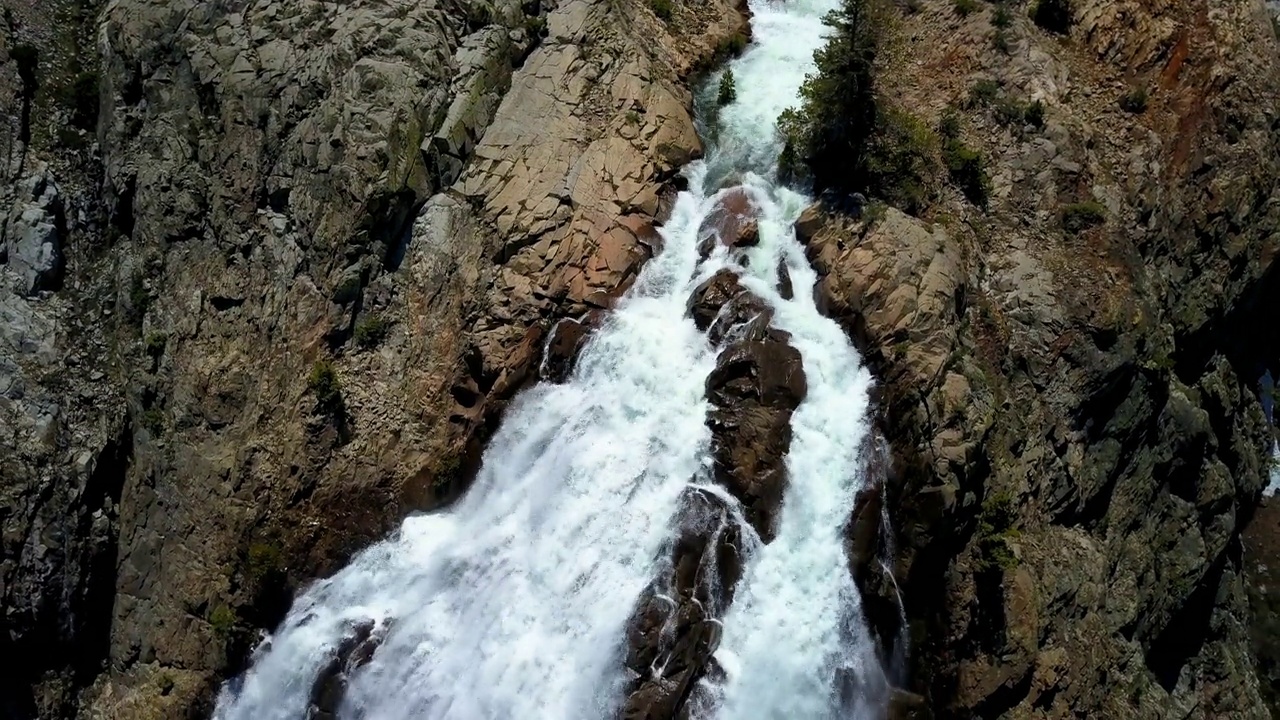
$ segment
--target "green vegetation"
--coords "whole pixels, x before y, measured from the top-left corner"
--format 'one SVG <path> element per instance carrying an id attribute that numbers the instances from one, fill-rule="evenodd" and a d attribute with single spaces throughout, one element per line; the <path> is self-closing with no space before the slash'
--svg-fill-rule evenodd
<path id="1" fill-rule="evenodd" d="M 977 80 L 971 88 L 965 107 L 971 109 L 982 107 L 989 107 L 995 103 L 1001 92 L 1001 86 L 997 81 L 990 79 Z"/>
<path id="2" fill-rule="evenodd" d="M 930 129 L 906 111 L 892 106 L 881 97 L 876 85 L 880 58 L 888 54 L 891 37 L 891 11 L 885 0 L 844 0 L 841 8 L 824 18 L 831 31 L 828 43 L 815 54 L 816 71 L 807 78 L 801 90 L 801 106 L 785 111 L 778 121 L 785 145 L 780 162 L 780 174 L 808 179 L 819 193 L 827 189 L 873 194 L 910 212 L 919 212 L 930 199 L 929 180 L 936 167 L 937 140 Z"/>
<path id="3" fill-rule="evenodd" d="M 63 88 L 61 95 L 63 103 L 69 109 L 72 125 L 85 130 L 92 130 L 96 129 L 99 110 L 99 74 L 94 71 L 86 71 L 78 73 L 69 85 Z"/>
<path id="4" fill-rule="evenodd" d="M 953 181 L 969 201 L 980 207 L 987 207 L 990 191 L 990 179 L 985 167 L 985 160 L 978 151 L 967 146 L 960 140 L 961 124 L 958 114 L 950 109 L 942 117 L 939 128 L 943 141 L 942 151 L 945 164 Z"/>
<path id="5" fill-rule="evenodd" d="M 348 274 L 335 289 L 331 297 L 334 302 L 341 305 L 345 305 L 355 301 L 359 297 L 363 287 L 363 281 L 361 275 L 357 273 L 355 274 Z"/>
<path id="6" fill-rule="evenodd" d="M 131 320 L 140 324 L 148 311 L 151 301 L 151 295 L 146 286 L 144 274 L 139 271 L 132 276 L 128 298 L 128 315 Z"/>
<path id="7" fill-rule="evenodd" d="M 144 411 L 141 416 L 140 421 L 143 427 L 149 431 L 151 435 L 158 438 L 162 436 L 164 432 L 166 421 L 164 414 L 159 408 L 151 408 Z"/>
<path id="8" fill-rule="evenodd" d="M 958 137 L 948 137 L 945 141 L 943 147 L 944 160 L 951 178 L 968 200 L 977 206 L 985 208 L 988 204 L 990 192 L 990 179 L 985 167 L 985 160 L 978 151 L 965 145 Z"/>
<path id="9" fill-rule="evenodd" d="M 992 22 L 993 26 L 999 29 L 1005 29 L 1011 27 L 1013 20 L 1013 16 L 1008 6 L 1002 2 L 997 6 L 993 16 Z"/>
<path id="10" fill-rule="evenodd" d="M 147 335 L 144 342 L 144 350 L 147 355 L 154 359 L 158 359 L 163 355 L 168 339 L 164 333 L 158 332 L 152 332 Z"/>
<path id="11" fill-rule="evenodd" d="M 979 571 L 1012 570 L 1018 566 L 1018 559 L 1009 543 L 1020 537 L 1020 532 L 1014 527 L 1017 520 L 1017 508 L 1013 497 L 1006 493 L 997 493 L 985 499 L 980 512 L 975 537 L 978 554 Z"/>
<path id="12" fill-rule="evenodd" d="M 907 112 L 887 107 L 880 113 L 878 130 L 871 140 L 865 159 L 865 168 L 870 189 L 874 189 L 877 195 L 905 212 L 917 215 L 926 208 L 931 198 L 930 179 L 935 175 L 938 140 L 935 134 L 922 122 Z"/>
<path id="13" fill-rule="evenodd" d="M 283 552 L 277 544 L 270 542 L 256 542 L 249 546 L 246 563 L 246 571 L 249 577 L 256 582 L 261 582 L 266 579 L 281 572 L 283 568 Z"/>
<path id="14" fill-rule="evenodd" d="M 1069 32 L 1072 21 L 1072 13 L 1070 0 L 1039 0 L 1032 10 L 1031 17 L 1038 26 L 1050 32 L 1064 35 Z"/>
<path id="15" fill-rule="evenodd" d="M 641 115 L 636 111 L 632 110 L 627 112 L 625 116 L 625 120 L 628 125 L 635 126 L 639 125 L 641 122 Z"/>
<path id="16" fill-rule="evenodd" d="M 1039 129 L 1044 127 L 1045 121 L 1045 107 L 1042 101 L 1036 100 L 1025 106 L 1023 114 L 1024 122 Z"/>
<path id="17" fill-rule="evenodd" d="M 1144 86 L 1131 91 L 1121 98 L 1119 105 L 1124 111 L 1136 114 L 1140 114 L 1145 112 L 1147 108 L 1149 99 L 1148 91 Z"/>
<path id="18" fill-rule="evenodd" d="M 381 344 L 388 334 L 391 324 L 389 320 L 379 315 L 372 315 L 357 323 L 354 332 L 354 339 L 358 347 L 366 349 L 371 349 Z"/>
<path id="19" fill-rule="evenodd" d="M 1010 48 L 1007 30 L 998 27 L 993 36 L 993 46 L 999 51 L 1004 54 L 1009 54 Z"/>
<path id="20" fill-rule="evenodd" d="M 320 407 L 329 410 L 337 410 L 341 405 L 341 391 L 339 379 L 332 363 L 326 359 L 316 360 L 308 377 L 308 389 L 314 393 Z"/>
<path id="21" fill-rule="evenodd" d="M 525 24 L 526 32 L 532 37 L 539 37 L 543 36 L 546 30 L 546 20 L 544 16 L 538 15 L 526 16 Z"/>
<path id="22" fill-rule="evenodd" d="M 1096 201 L 1087 201 L 1085 202 L 1072 204 L 1065 207 L 1062 213 L 1062 224 L 1067 233 L 1078 234 L 1092 228 L 1104 224 L 1106 220 L 1106 208 Z"/>
<path id="23" fill-rule="evenodd" d="M 736 89 L 734 76 L 731 69 L 726 69 L 719 83 L 717 98 L 717 104 L 722 107 L 731 103 L 736 99 Z"/>
<path id="24" fill-rule="evenodd" d="M 207 618 L 214 631 L 219 635 L 225 637 L 229 635 L 236 626 L 238 619 L 234 611 L 230 607 L 225 604 L 219 604 L 211 610 Z"/>
<path id="25" fill-rule="evenodd" d="M 673 7 L 671 0 L 649 0 L 650 8 L 658 18 L 664 22 L 668 22 L 672 19 Z"/>
<path id="26" fill-rule="evenodd" d="M 23 92 L 23 96 L 29 100 L 34 97 L 38 84 L 38 69 L 40 57 L 39 48 L 29 44 L 18 44 L 10 52 L 10 57 L 16 65 Z"/>
<path id="27" fill-rule="evenodd" d="M 979 6 L 977 0 L 953 0 L 953 6 L 956 13 L 962 17 L 966 17 L 978 10 Z"/>
<path id="28" fill-rule="evenodd" d="M 722 60 L 729 57 L 735 57 L 741 54 L 745 49 L 748 43 L 748 37 L 743 33 L 735 33 L 735 34 L 721 41 L 717 47 L 715 55 L 717 59 Z"/>

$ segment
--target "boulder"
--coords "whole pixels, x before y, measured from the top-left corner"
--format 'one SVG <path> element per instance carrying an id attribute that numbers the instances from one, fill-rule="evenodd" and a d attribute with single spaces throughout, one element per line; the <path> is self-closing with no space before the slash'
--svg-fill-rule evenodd
<path id="1" fill-rule="evenodd" d="M 383 635 L 374 635 L 375 622 L 365 621 L 353 627 L 349 635 L 340 643 L 333 656 L 316 677 L 311 690 L 308 720 L 336 720 L 351 674 L 370 660 L 381 642 Z"/>
<path id="2" fill-rule="evenodd" d="M 699 253 L 704 259 L 709 256 L 717 243 L 731 249 L 737 250 L 757 245 L 759 241 L 759 229 L 757 217 L 761 210 L 745 187 L 738 186 L 725 191 L 719 198 L 698 229 L 699 245 Z"/>
<path id="3" fill-rule="evenodd" d="M 760 338 L 747 338 L 731 344 L 722 351 L 707 381 L 707 396 L 712 408 L 706 421 L 711 429 L 715 479 L 743 504 L 745 516 L 762 540 L 768 543 L 774 537 L 776 517 L 785 489 L 785 459 L 791 440 L 790 416 L 805 396 L 807 388 L 800 352 L 788 344 L 789 336 L 773 329 Z"/>
<path id="4" fill-rule="evenodd" d="M 564 318 L 554 325 L 548 338 L 542 365 L 539 372 L 540 378 L 553 383 L 563 383 L 569 378 L 576 364 L 579 355 L 590 333 L 599 323 L 601 317 L 598 312 L 592 312 L 582 319 Z"/>
<path id="5" fill-rule="evenodd" d="M 56 290 L 60 285 L 63 268 L 62 238 L 64 225 L 62 200 L 57 186 L 45 172 L 37 171 L 19 183 L 19 193 L 4 227 L 3 259 L 19 279 L 18 291 L 25 296 L 44 290 Z"/>

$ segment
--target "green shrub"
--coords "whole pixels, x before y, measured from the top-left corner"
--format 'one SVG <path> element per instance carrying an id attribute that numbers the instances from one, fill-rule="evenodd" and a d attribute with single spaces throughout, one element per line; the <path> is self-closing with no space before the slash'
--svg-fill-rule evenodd
<path id="1" fill-rule="evenodd" d="M 1136 114 L 1140 114 L 1146 111 L 1149 99 L 1148 91 L 1144 86 L 1131 91 L 1121 98 L 1119 105 L 1124 111 Z"/>
<path id="2" fill-rule="evenodd" d="M 671 20 L 673 12 L 672 0 L 649 0 L 651 9 L 660 20 L 667 22 Z"/>
<path id="3" fill-rule="evenodd" d="M 1039 0 L 1032 12 L 1032 19 L 1039 26 L 1047 31 L 1059 34 L 1068 34 L 1072 21 L 1072 15 L 1070 0 Z"/>
<path id="4" fill-rule="evenodd" d="M 1084 231 L 1104 224 L 1106 220 L 1106 210 L 1104 206 L 1094 200 L 1069 205 L 1062 211 L 1062 224 L 1067 233 L 1078 234 Z"/>
<path id="5" fill-rule="evenodd" d="M 975 539 L 978 551 L 978 570 L 983 571 L 1008 570 L 1016 569 L 1018 562 L 1017 557 L 1009 543 L 1021 536 L 1015 526 L 1017 519 L 1017 508 L 1013 497 L 1006 493 L 997 493 L 984 500 L 979 516 Z"/>
<path id="6" fill-rule="evenodd" d="M 939 131 L 943 138 L 948 139 L 953 139 L 959 137 L 961 130 L 961 123 L 959 115 L 953 109 L 949 109 L 943 113 L 939 126 Z"/>
<path id="7" fill-rule="evenodd" d="M 282 571 L 283 567 L 283 552 L 277 544 L 268 542 L 256 542 L 249 546 L 246 563 L 246 571 L 250 578 L 258 582 Z"/>
<path id="8" fill-rule="evenodd" d="M 866 168 L 869 189 L 891 204 L 911 214 L 918 214 L 926 208 L 931 197 L 930 180 L 935 175 L 938 138 L 924 123 L 905 111 L 887 108 L 879 114 L 877 132 L 867 147 Z"/>
<path id="9" fill-rule="evenodd" d="M 354 340 L 359 347 L 369 349 L 378 346 L 386 337 L 392 323 L 380 315 L 372 315 L 360 321 L 356 326 L 354 332 Z"/>
<path id="10" fill-rule="evenodd" d="M 999 27 L 993 35 L 993 46 L 1003 54 L 1009 54 L 1010 50 L 1008 35 L 1005 29 Z"/>
<path id="11" fill-rule="evenodd" d="M 322 408 L 331 409 L 337 408 L 341 401 L 341 391 L 339 379 L 332 363 L 324 358 L 315 362 L 308 378 L 308 387 L 315 395 L 318 403 Z"/>
<path id="12" fill-rule="evenodd" d="M 816 69 L 806 79 L 801 89 L 799 107 L 789 109 L 780 116 L 778 125 L 785 146 L 779 162 L 781 175 L 806 175 L 818 193 L 830 187 L 848 192 L 869 190 L 868 150 L 880 129 L 879 122 L 883 117 L 876 92 L 877 58 L 887 49 L 890 12 L 884 0 L 843 0 L 840 8 L 828 14 L 824 21 L 830 29 L 827 43 L 814 54 Z"/>
<path id="13" fill-rule="evenodd" d="M 530 37 L 539 37 L 543 36 L 546 30 L 546 18 L 540 15 L 527 16 L 525 22 L 525 28 Z"/>
<path id="14" fill-rule="evenodd" d="M 158 358 L 163 355 L 167 342 L 167 335 L 160 332 L 152 332 L 147 335 L 144 342 L 144 349 L 146 354 L 153 358 Z"/>
<path id="15" fill-rule="evenodd" d="M 92 130 L 96 128 L 99 110 L 99 76 L 97 72 L 91 71 L 86 71 L 78 74 L 62 91 L 62 102 L 69 110 L 71 117 L 71 123 L 75 126 L 85 130 Z"/>
<path id="16" fill-rule="evenodd" d="M 128 316 L 136 323 L 141 323 L 149 308 L 151 301 L 151 295 L 145 283 L 145 278 L 142 272 L 136 272 L 132 277 L 128 298 Z"/>
<path id="17" fill-rule="evenodd" d="M 977 0 L 953 0 L 953 6 L 956 13 L 963 17 L 966 17 L 978 10 L 978 4 Z"/>
<path id="18" fill-rule="evenodd" d="M 717 97 L 717 104 L 722 107 L 731 103 L 736 99 L 736 89 L 734 76 L 731 69 L 726 69 L 720 80 Z"/>
<path id="19" fill-rule="evenodd" d="M 340 305 L 345 305 L 355 301 L 359 297 L 363 287 L 363 279 L 359 273 L 347 274 L 342 281 L 334 290 L 331 297 L 334 302 Z"/>
<path id="20" fill-rule="evenodd" d="M 748 37 L 743 33 L 734 33 L 736 34 L 722 40 L 716 49 L 715 55 L 717 59 L 722 60 L 729 57 L 735 57 L 741 54 L 745 49 L 748 43 Z"/>
<path id="21" fill-rule="evenodd" d="M 1004 29 L 1012 26 L 1013 16 L 1007 5 L 1002 2 L 997 6 L 993 15 L 992 24 L 999 29 Z"/>
<path id="22" fill-rule="evenodd" d="M 994 114 L 997 121 L 1005 125 L 1022 125 L 1025 121 L 1025 114 L 1026 110 L 1024 105 L 1015 99 L 1006 97 L 999 100 L 994 106 Z"/>
<path id="23" fill-rule="evenodd" d="M 997 81 L 990 79 L 980 79 L 971 87 L 966 105 L 969 108 L 985 107 L 993 105 L 999 97 L 1001 90 L 1001 86 Z"/>
<path id="24" fill-rule="evenodd" d="M 22 87 L 23 94 L 28 100 L 34 97 L 38 84 L 38 70 L 40 55 L 39 48 L 29 44 L 20 44 L 13 47 L 10 53 L 10 57 L 16 66 Z"/>
<path id="25" fill-rule="evenodd" d="M 219 635 L 224 637 L 230 634 L 237 624 L 238 619 L 234 611 L 225 604 L 219 604 L 212 609 L 207 618 L 214 631 Z"/>
<path id="26" fill-rule="evenodd" d="M 1045 123 L 1045 107 L 1042 101 L 1036 100 L 1026 106 L 1023 113 L 1023 119 L 1025 123 L 1037 128 L 1043 128 Z"/>
<path id="27" fill-rule="evenodd" d="M 641 122 L 641 115 L 636 111 L 632 110 L 627 112 L 625 116 L 625 120 L 628 125 L 635 126 L 639 125 Z"/>
<path id="28" fill-rule="evenodd" d="M 943 153 L 948 172 L 953 181 L 969 201 L 980 207 L 986 207 L 989 201 L 990 189 L 990 179 L 985 167 L 984 159 L 979 152 L 967 146 L 956 137 L 949 137 L 944 144 Z"/>
<path id="29" fill-rule="evenodd" d="M 164 432 L 166 420 L 162 411 L 158 408 L 151 408 L 144 411 L 141 416 L 140 421 L 143 427 L 149 431 L 151 435 L 158 438 L 162 436 Z"/>

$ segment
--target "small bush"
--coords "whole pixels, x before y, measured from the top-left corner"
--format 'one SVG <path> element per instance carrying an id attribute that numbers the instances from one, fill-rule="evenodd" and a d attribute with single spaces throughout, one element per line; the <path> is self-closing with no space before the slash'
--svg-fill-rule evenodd
<path id="1" fill-rule="evenodd" d="M 997 6 L 993 16 L 992 23 L 996 28 L 1005 29 L 1012 26 L 1013 16 L 1007 5 L 1002 3 Z"/>
<path id="2" fill-rule="evenodd" d="M 214 631 L 219 635 L 225 637 L 231 633 L 238 621 L 236 614 L 231 608 L 224 604 L 219 604 L 211 610 L 207 618 Z"/>
<path id="3" fill-rule="evenodd" d="M 954 139 L 959 137 L 961 130 L 961 123 L 959 115 L 953 109 L 948 109 L 943 115 L 940 121 L 939 127 L 939 131 L 943 138 L 950 139 Z"/>
<path id="4" fill-rule="evenodd" d="M 866 159 L 869 187 L 877 196 L 908 213 L 918 214 L 926 208 L 931 196 L 930 179 L 935 176 L 938 140 L 934 133 L 921 121 L 907 112 L 894 109 L 886 109 L 880 115 L 877 134 L 869 145 Z"/>
<path id="5" fill-rule="evenodd" d="M 1028 104 L 1025 108 L 1023 114 L 1023 119 L 1025 123 L 1037 128 L 1043 128 L 1045 123 L 1045 107 L 1042 101 L 1037 100 Z"/>
<path id="6" fill-rule="evenodd" d="M 21 44 L 14 47 L 10 52 L 10 56 L 17 68 L 24 95 L 28 100 L 34 97 L 38 84 L 38 70 L 40 55 L 39 48 L 29 44 Z"/>
<path id="7" fill-rule="evenodd" d="M 143 412 L 140 419 L 142 426 L 148 430 L 151 435 L 158 438 L 163 435 L 165 427 L 165 417 L 162 411 L 157 408 L 150 408 Z"/>
<path id="8" fill-rule="evenodd" d="M 381 316 L 373 315 L 357 323 L 354 333 L 354 340 L 359 347 L 369 349 L 376 347 L 386 338 L 391 324 L 389 320 Z"/>
<path id="9" fill-rule="evenodd" d="M 717 97 L 717 104 L 722 107 L 732 103 L 736 98 L 736 89 L 734 76 L 731 69 L 726 69 L 720 80 Z"/>
<path id="10" fill-rule="evenodd" d="M 953 0 L 953 6 L 956 13 L 962 17 L 966 17 L 978 10 L 978 4 L 977 0 Z"/>
<path id="11" fill-rule="evenodd" d="M 658 18 L 664 22 L 668 22 L 672 19 L 673 7 L 671 0 L 649 0 L 651 9 Z"/>
<path id="12" fill-rule="evenodd" d="M 1022 125 L 1025 121 L 1025 114 L 1026 110 L 1023 104 L 1012 98 L 1003 98 L 994 105 L 994 112 L 996 120 L 1002 124 L 1007 125 Z"/>
<path id="13" fill-rule="evenodd" d="M 1062 223 L 1065 230 L 1073 234 L 1078 234 L 1084 231 L 1104 224 L 1106 220 L 1106 208 L 1094 200 L 1069 205 L 1062 211 Z"/>
<path id="14" fill-rule="evenodd" d="M 134 323 L 141 323 L 149 308 L 151 301 L 151 295 L 145 284 L 145 277 L 141 272 L 137 272 L 132 276 L 128 299 L 128 316 Z"/>
<path id="15" fill-rule="evenodd" d="M 997 81 L 990 79 L 983 79 L 978 81 L 971 87 L 968 99 L 965 106 L 969 108 L 985 107 L 993 105 L 1000 95 L 1001 87 Z"/>
<path id="16" fill-rule="evenodd" d="M 546 18 L 540 15 L 533 15 L 527 17 L 525 21 L 525 28 L 530 37 L 539 37 L 543 36 L 546 30 Z"/>
<path id="17" fill-rule="evenodd" d="M 949 137 L 943 148 L 944 158 L 949 174 L 953 181 L 969 201 L 980 207 L 986 207 L 989 201 L 990 189 L 990 179 L 985 167 L 984 159 L 979 152 L 965 145 L 956 137 Z"/>
<path id="18" fill-rule="evenodd" d="M 734 33 L 736 34 L 722 40 L 718 46 L 715 53 L 717 58 L 722 59 L 729 57 L 735 57 L 741 54 L 745 49 L 748 43 L 748 39 L 746 35 L 742 33 Z"/>
<path id="19" fill-rule="evenodd" d="M 308 378 L 308 389 L 314 393 L 318 403 L 322 408 L 333 409 L 340 405 L 341 396 L 340 382 L 333 364 L 329 360 L 322 359 L 315 362 Z"/>
<path id="20" fill-rule="evenodd" d="M 625 120 L 628 125 L 637 126 L 641 123 L 641 115 L 636 111 L 632 110 L 627 112 L 625 116 Z"/>
<path id="21" fill-rule="evenodd" d="M 86 130 L 95 130 L 99 111 L 99 76 L 97 72 L 87 71 L 78 74 L 69 85 L 65 87 L 62 93 L 63 104 L 69 109 L 73 126 Z"/>
<path id="22" fill-rule="evenodd" d="M 1144 86 L 1131 91 L 1121 98 L 1119 105 L 1124 111 L 1135 114 L 1140 114 L 1146 111 L 1149 99 L 1148 91 Z"/>
<path id="23" fill-rule="evenodd" d="M 167 342 L 167 335 L 159 332 L 152 332 L 146 336 L 144 343 L 145 354 L 155 359 L 159 358 L 163 355 Z"/>
<path id="24" fill-rule="evenodd" d="M 989 497 L 983 502 L 975 535 L 978 551 L 979 571 L 1011 570 L 1017 568 L 1018 560 L 1009 543 L 1021 536 L 1015 526 L 1017 519 L 1017 511 L 1013 496 L 1005 493 L 999 493 Z"/>
<path id="25" fill-rule="evenodd" d="M 1069 32 L 1072 21 L 1072 16 L 1070 0 L 1039 0 L 1032 12 L 1032 19 L 1040 27 L 1050 32 L 1064 35 Z"/>
<path id="26" fill-rule="evenodd" d="M 361 274 L 348 274 L 334 290 L 331 297 L 334 302 L 340 305 L 345 305 L 355 301 L 359 297 L 363 287 L 363 282 Z"/>
<path id="27" fill-rule="evenodd" d="M 247 555 L 246 570 L 250 578 L 255 581 L 260 582 L 272 575 L 281 572 L 283 565 L 283 553 L 280 547 L 274 543 L 264 542 L 258 542 L 250 545 Z"/>
<path id="28" fill-rule="evenodd" d="M 1009 41 L 1007 32 L 1002 28 L 998 28 L 993 36 L 993 46 L 1000 52 L 1007 55 L 1010 51 Z"/>

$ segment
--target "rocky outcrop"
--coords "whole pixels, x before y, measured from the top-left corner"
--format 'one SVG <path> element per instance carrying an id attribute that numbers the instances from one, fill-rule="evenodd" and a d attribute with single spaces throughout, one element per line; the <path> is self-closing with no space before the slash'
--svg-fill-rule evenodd
<path id="1" fill-rule="evenodd" d="M 119 0 L 81 14 L 83 67 L 70 67 L 69 52 L 40 56 L 35 101 L 7 104 L 4 222 L 4 278 L 0 465 L 16 468 L 2 482 L 4 649 L 32 659 L 2 693 L 39 717 L 166 718 L 202 713 L 220 676 L 236 670 L 258 633 L 279 620 L 296 585 L 332 570 L 411 511 L 447 503 L 461 492 L 506 401 L 537 374 L 548 333 L 557 321 L 607 306 L 632 280 L 659 240 L 653 228 L 677 168 L 700 152 L 683 80 L 745 28 L 739 8 L 718 0 L 678 3 L 668 24 L 641 2 L 518 3 L 459 0 L 431 6 L 399 0 L 365 0 L 340 6 L 307 0 L 245 5 Z M 96 82 L 102 118 L 95 129 L 56 133 L 80 115 L 54 106 L 65 94 L 50 78 L 77 77 Z M 15 20 L 34 42 L 52 46 L 59 18 L 24 6 Z M 24 72 L 2 54 L 5 97 L 25 98 Z M 44 177 L 27 198 L 19 180 Z M 78 138 L 74 153 L 56 144 Z"/>
<path id="2" fill-rule="evenodd" d="M 1244 537 L 1245 586 L 1250 608 L 1250 633 L 1262 696 L 1273 716 L 1280 711 L 1280 561 L 1280 504 L 1274 496 L 1263 501 Z"/>
<path id="3" fill-rule="evenodd" d="M 1240 542 L 1258 501 L 1270 438 L 1254 380 L 1280 359 L 1274 344 L 1251 332 L 1275 290 L 1277 148 L 1272 98 L 1280 96 L 1275 37 L 1260 4 L 1072 3 L 1074 26 L 1067 41 L 1048 35 L 1016 11 L 1002 29 L 986 6 L 965 17 L 940 0 L 905 17 L 903 30 L 922 55 L 890 74 L 892 91 L 933 125 L 949 106 L 958 116 L 961 138 L 985 155 L 993 187 L 985 213 L 951 190 L 920 219 L 872 206 L 862 222 L 811 209 L 797 229 L 822 275 L 818 298 L 858 340 L 883 381 L 880 411 L 901 480 L 885 494 L 897 547 L 895 572 L 912 632 L 912 682 L 938 717 L 1266 717 L 1248 641 Z M 974 83 L 995 79 L 1002 103 L 1043 102 L 1044 125 L 1025 124 L 966 100 Z M 1084 229 L 1065 220 L 1087 202 L 1102 221 Z M 1146 87 L 1151 98 L 1141 113 L 1120 103 L 1133 87 Z"/>

